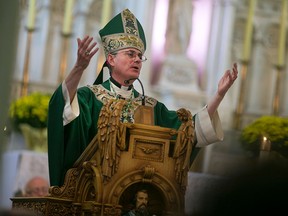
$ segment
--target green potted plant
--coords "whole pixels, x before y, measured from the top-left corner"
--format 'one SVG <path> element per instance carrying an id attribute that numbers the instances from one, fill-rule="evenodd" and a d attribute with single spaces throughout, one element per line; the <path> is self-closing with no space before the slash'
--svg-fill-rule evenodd
<path id="1" fill-rule="evenodd" d="M 13 129 L 20 130 L 24 137 L 28 148 L 29 149 L 37 151 L 47 151 L 47 128 L 48 106 L 51 95 L 46 93 L 34 92 L 26 96 L 21 97 L 12 102 L 10 106 L 9 112 L 10 120 L 11 118 Z"/>
<path id="2" fill-rule="evenodd" d="M 243 148 L 251 152 L 256 156 L 259 154 L 261 142 L 265 136 L 271 143 L 271 147 L 270 152 L 276 152 L 287 158 L 288 156 L 288 118 L 281 117 L 275 116 L 262 116 L 244 128 L 241 133 L 241 143 Z"/>

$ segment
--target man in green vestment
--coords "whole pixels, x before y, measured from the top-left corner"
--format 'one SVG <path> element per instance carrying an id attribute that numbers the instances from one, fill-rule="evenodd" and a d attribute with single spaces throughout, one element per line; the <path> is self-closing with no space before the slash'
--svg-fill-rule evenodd
<path id="1" fill-rule="evenodd" d="M 133 83 L 139 76 L 142 64 L 147 59 L 144 55 L 146 48 L 146 43 L 144 31 L 140 23 L 134 15 L 127 9 L 125 9 L 111 20 L 104 28 L 99 31 L 105 53 L 106 59 L 104 66 L 108 66 L 111 78 L 103 82 L 103 68 L 92 86 L 77 87 L 84 71 L 87 67 L 91 59 L 99 49 L 96 42 L 94 42 L 92 37 L 86 36 L 82 39 L 77 38 L 78 46 L 77 59 L 75 64 L 68 76 L 56 90 L 51 99 L 49 104 L 48 127 L 48 149 L 50 184 L 53 186 L 62 186 L 66 172 L 76 161 L 96 134 L 98 130 L 98 120 L 100 112 L 103 106 L 113 100 L 120 100 L 123 98 L 129 101 L 127 106 L 123 107 L 120 118 L 121 122 L 134 122 L 133 114 L 138 105 L 141 105 L 143 100 L 141 96 L 133 87 Z M 232 70 L 227 70 L 219 82 L 217 92 L 214 98 L 199 112 L 193 118 L 193 123 L 191 120 L 191 126 L 195 127 L 197 146 L 200 147 L 216 142 L 223 139 L 223 133 L 217 110 L 220 103 L 228 90 L 236 79 L 238 74 L 237 65 L 234 63 Z M 176 111 L 168 110 L 164 104 L 150 97 L 145 96 L 145 105 L 153 107 L 154 111 L 154 123 L 159 126 L 178 129 L 182 123 Z"/>

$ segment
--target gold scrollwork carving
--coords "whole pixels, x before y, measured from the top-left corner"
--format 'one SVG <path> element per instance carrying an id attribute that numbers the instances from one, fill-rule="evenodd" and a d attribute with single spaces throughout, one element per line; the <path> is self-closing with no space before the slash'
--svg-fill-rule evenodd
<path id="1" fill-rule="evenodd" d="M 143 182 L 151 182 L 153 177 L 155 173 L 155 168 L 150 166 L 146 166 L 144 169 L 143 180 Z"/>

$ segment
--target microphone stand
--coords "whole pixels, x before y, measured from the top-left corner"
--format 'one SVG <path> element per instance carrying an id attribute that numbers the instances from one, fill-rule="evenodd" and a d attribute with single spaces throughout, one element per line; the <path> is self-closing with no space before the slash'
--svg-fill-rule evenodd
<path id="1" fill-rule="evenodd" d="M 144 88 L 142 83 L 139 78 L 136 78 L 140 84 L 141 85 L 142 93 L 141 99 L 142 101 L 142 105 L 145 106 L 145 97 Z M 130 84 L 128 83 L 132 80 L 135 80 L 135 78 L 130 78 L 132 79 L 124 80 L 125 85 L 126 84 Z"/>
<path id="2" fill-rule="evenodd" d="M 137 79 L 141 86 L 142 92 L 141 101 L 142 99 L 142 106 L 140 106 L 135 110 L 134 117 L 135 123 L 137 123 L 149 125 L 154 125 L 154 116 L 153 107 L 149 106 L 145 106 L 145 97 L 144 88 L 142 83 L 139 78 L 131 78 L 133 79 L 125 80 L 124 83 L 128 85 L 131 80 L 135 80 Z"/>
<path id="3" fill-rule="evenodd" d="M 137 79 L 141 86 L 142 90 L 142 96 L 141 97 L 142 101 L 142 105 L 145 106 L 145 99 L 144 88 L 142 83 L 138 77 Z"/>

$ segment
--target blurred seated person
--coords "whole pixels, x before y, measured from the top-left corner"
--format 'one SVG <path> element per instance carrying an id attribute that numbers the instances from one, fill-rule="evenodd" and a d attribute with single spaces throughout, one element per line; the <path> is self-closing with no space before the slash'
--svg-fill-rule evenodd
<path id="1" fill-rule="evenodd" d="M 44 178 L 39 176 L 35 176 L 29 180 L 25 186 L 23 196 L 26 197 L 43 197 L 47 195 L 48 195 L 49 184 L 47 180 Z"/>

